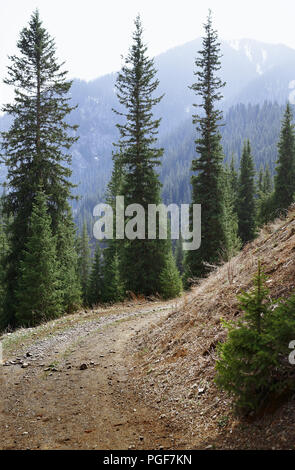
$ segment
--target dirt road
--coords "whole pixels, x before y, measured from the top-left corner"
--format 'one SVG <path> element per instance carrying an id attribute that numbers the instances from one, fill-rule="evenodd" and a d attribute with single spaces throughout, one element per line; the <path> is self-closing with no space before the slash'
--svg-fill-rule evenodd
<path id="1" fill-rule="evenodd" d="M 0 449 L 157 449 L 162 447 L 166 449 L 173 447 L 171 428 L 169 424 L 155 415 L 155 411 L 147 409 L 136 394 L 129 389 L 127 380 L 133 366 L 128 349 L 128 344 L 133 336 L 165 315 L 173 308 L 173 304 L 156 303 L 122 307 L 120 311 L 110 310 L 99 312 L 88 312 L 58 320 L 38 328 L 9 335 L 3 338 L 4 354 L 4 364 L 1 369 L 1 422 Z"/>

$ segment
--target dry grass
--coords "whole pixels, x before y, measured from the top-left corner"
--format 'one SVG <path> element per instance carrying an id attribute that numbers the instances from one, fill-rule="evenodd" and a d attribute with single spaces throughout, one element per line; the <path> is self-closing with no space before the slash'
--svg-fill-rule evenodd
<path id="1" fill-rule="evenodd" d="M 179 308 L 169 315 L 169 330 L 165 329 L 166 324 L 165 320 L 158 330 L 153 332 L 147 337 L 147 341 L 155 341 L 164 344 L 175 344 L 193 342 L 198 335 L 198 350 L 200 350 L 200 344 L 204 344 L 207 351 L 210 343 L 224 332 L 220 326 L 220 318 L 232 319 L 239 314 L 237 295 L 252 288 L 252 280 L 257 270 L 258 260 L 261 260 L 262 267 L 268 278 L 267 282 L 272 298 L 287 297 L 295 288 L 295 207 L 292 207 L 286 220 L 276 220 L 273 224 L 263 228 L 258 238 L 247 246 L 235 257 L 213 272 L 208 278 L 204 280 L 188 294 L 184 298 Z M 153 336 L 157 334 L 157 339 Z"/>

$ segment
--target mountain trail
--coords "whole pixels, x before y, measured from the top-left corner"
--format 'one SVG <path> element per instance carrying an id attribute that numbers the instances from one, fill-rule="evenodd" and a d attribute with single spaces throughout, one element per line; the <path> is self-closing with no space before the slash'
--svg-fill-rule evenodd
<path id="1" fill-rule="evenodd" d="M 146 327 L 150 327 L 174 309 L 175 302 L 171 303 L 156 302 L 139 305 L 130 304 L 120 309 L 112 308 L 98 313 L 94 311 L 78 314 L 51 322 L 39 327 L 3 335 L 4 362 L 0 374 L 1 400 L 1 422 L 0 449 L 145 449 L 170 448 L 173 444 L 172 431 L 165 419 L 159 419 L 156 412 L 145 405 L 128 385 L 129 375 L 135 366 L 130 355 L 129 346 L 130 340 Z"/>

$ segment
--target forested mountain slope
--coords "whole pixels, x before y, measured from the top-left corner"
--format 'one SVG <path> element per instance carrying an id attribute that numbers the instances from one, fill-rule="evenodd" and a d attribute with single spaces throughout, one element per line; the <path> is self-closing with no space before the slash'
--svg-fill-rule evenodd
<path id="1" fill-rule="evenodd" d="M 233 106 L 225 113 L 224 124 L 220 129 L 225 160 L 229 163 L 233 155 L 238 167 L 242 151 L 243 144 L 246 138 L 250 140 L 257 171 L 261 166 L 265 167 L 267 163 L 273 173 L 277 156 L 277 145 L 284 106 L 277 103 L 264 102 L 262 105 L 240 104 Z M 190 118 L 172 134 L 161 142 L 165 150 L 162 167 L 160 173 L 163 186 L 163 197 L 166 202 L 172 202 L 181 203 L 190 201 L 190 189 L 189 185 L 191 161 L 195 156 L 195 145 L 196 133 Z"/>
<path id="2" fill-rule="evenodd" d="M 221 48 L 223 54 L 221 76 L 227 83 L 221 105 L 225 112 L 225 126 L 222 131 L 225 155 L 228 159 L 232 153 L 240 154 L 243 140 L 249 138 L 253 147 L 253 153 L 258 167 L 268 161 L 272 169 L 276 156 L 276 144 L 282 112 L 282 108 L 290 94 L 295 67 L 295 51 L 283 45 L 274 45 L 246 39 L 238 41 L 223 41 Z M 201 45 L 201 40 L 197 39 L 188 43 L 170 50 L 156 57 L 155 62 L 160 82 L 159 90 L 164 96 L 155 113 L 162 118 L 159 135 L 161 144 L 165 150 L 161 172 L 161 179 L 164 185 L 163 195 L 164 201 L 185 202 L 189 200 L 190 194 L 188 174 L 193 153 L 195 135 L 191 119 L 194 109 L 192 105 L 195 101 L 194 93 L 188 88 L 194 81 L 194 60 Z M 89 213 L 97 202 L 103 198 L 106 184 L 111 173 L 113 144 L 118 138 L 116 126 L 119 117 L 113 113 L 112 108 L 119 108 L 114 90 L 116 74 L 110 74 L 89 82 L 74 80 L 71 93 L 73 103 L 79 106 L 71 115 L 70 122 L 79 125 L 78 133 L 81 139 L 72 148 L 73 160 L 73 181 L 80 186 L 75 190 L 82 198 L 75 210 L 77 218 L 81 220 L 84 212 Z M 9 123 L 6 116 L 1 116 L 0 121 L 0 129 L 6 129 Z M 6 176 L 2 165 L 0 176 L 3 181 Z M 260 104 L 261 108 L 248 106 L 248 102 L 254 105 Z M 173 185 L 170 176 L 174 176 Z"/>

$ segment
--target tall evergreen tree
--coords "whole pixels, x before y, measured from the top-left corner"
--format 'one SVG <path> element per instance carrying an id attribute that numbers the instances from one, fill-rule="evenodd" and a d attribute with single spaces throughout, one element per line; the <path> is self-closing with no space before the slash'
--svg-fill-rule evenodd
<path id="1" fill-rule="evenodd" d="M 256 215 L 255 192 L 255 174 L 253 158 L 251 152 L 251 148 L 249 140 L 244 143 L 240 166 L 238 200 L 238 232 L 243 244 L 254 239 L 256 232 Z"/>
<path id="2" fill-rule="evenodd" d="M 278 157 L 276 169 L 275 184 L 275 201 L 277 210 L 282 210 L 287 209 L 294 199 L 295 189 L 295 139 L 294 124 L 292 124 L 293 117 L 290 104 L 288 102 L 283 120 L 281 129 L 280 138 L 278 145 Z"/>
<path id="3" fill-rule="evenodd" d="M 221 136 L 219 130 L 222 113 L 215 106 L 222 98 L 220 91 L 225 85 L 217 75 L 221 67 L 220 60 L 221 56 L 217 33 L 212 26 L 211 11 L 204 26 L 205 34 L 203 40 L 203 48 L 199 52 L 199 57 L 195 60 L 197 82 L 190 87 L 201 99 L 201 104 L 193 105 L 201 108 L 201 112 L 193 116 L 193 122 L 199 135 L 196 141 L 196 151 L 199 156 L 192 163 L 192 171 L 197 173 L 192 176 L 192 204 L 201 204 L 202 214 L 202 226 L 201 245 L 199 251 L 187 251 L 185 279 L 193 277 L 201 277 L 205 275 L 208 269 L 206 265 L 218 263 L 225 242 L 224 219 L 224 206 L 222 182 L 222 162 L 224 157 L 221 145 Z"/>
<path id="4" fill-rule="evenodd" d="M 57 317 L 61 314 L 62 300 L 61 284 L 59 280 L 59 264 L 56 257 L 56 243 L 51 230 L 51 218 L 48 212 L 45 193 L 41 191 L 36 194 L 31 216 L 29 220 L 29 234 L 22 254 L 19 271 L 20 276 L 16 288 L 16 316 L 18 325 L 27 326 L 33 326 L 43 321 Z"/>
<path id="5" fill-rule="evenodd" d="M 121 272 L 126 289 L 133 292 L 147 295 L 154 294 L 160 290 L 159 278 L 167 262 L 171 247 L 167 240 L 148 239 L 148 226 L 147 219 L 148 205 L 161 203 L 160 192 L 161 185 L 155 167 L 159 165 L 163 150 L 156 147 L 158 128 L 161 120 L 153 117 L 153 109 L 160 101 L 162 97 L 154 97 L 159 83 L 157 78 L 153 60 L 147 57 L 147 47 L 143 44 L 141 22 L 139 16 L 135 19 L 135 31 L 133 35 L 133 43 L 125 60 L 125 64 L 118 76 L 116 86 L 118 100 L 122 107 L 120 111 L 115 111 L 123 118 L 121 124 L 117 124 L 120 134 L 120 138 L 118 143 L 124 175 L 122 184 L 121 193 L 125 198 L 125 205 L 140 204 L 145 210 L 145 239 L 137 237 L 133 240 L 124 240 L 120 255 L 123 268 Z"/>
<path id="6" fill-rule="evenodd" d="M 70 126 L 66 119 L 72 108 L 69 103 L 67 95 L 72 83 L 66 80 L 66 72 L 62 70 L 62 64 L 58 64 L 55 54 L 55 44 L 43 26 L 38 11 L 34 11 L 28 26 L 22 30 L 17 44 L 19 55 L 10 56 L 11 64 L 8 68 L 8 77 L 4 82 L 14 87 L 14 103 L 3 106 L 3 111 L 9 114 L 13 119 L 10 129 L 2 134 L 2 152 L 8 167 L 8 191 L 5 204 L 5 212 L 13 218 L 10 229 L 11 253 L 8 259 L 7 274 L 7 293 L 5 307 L 11 325 L 15 325 L 15 287 L 18 276 L 22 253 L 27 240 L 29 228 L 28 224 L 32 211 L 32 206 L 40 184 L 46 196 L 53 234 L 57 234 L 59 224 L 63 222 L 65 215 L 70 218 L 68 199 L 70 197 L 72 185 L 69 181 L 71 157 L 68 150 L 76 139 L 74 133 L 76 126 Z M 71 239 L 74 234 L 68 230 L 68 235 Z"/>

